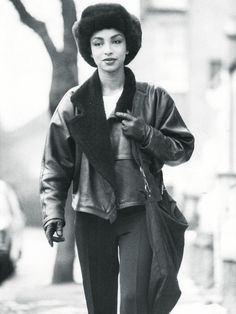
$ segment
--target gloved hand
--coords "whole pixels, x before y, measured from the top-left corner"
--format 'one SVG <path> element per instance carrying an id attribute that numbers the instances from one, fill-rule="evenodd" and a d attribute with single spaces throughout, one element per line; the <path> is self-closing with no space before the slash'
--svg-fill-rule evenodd
<path id="1" fill-rule="evenodd" d="M 51 247 L 53 247 L 53 242 L 61 242 L 65 241 L 65 237 L 64 239 L 63 234 L 64 221 L 61 219 L 52 219 L 48 221 L 44 227 L 45 229 L 45 233 L 48 241 Z M 53 235 L 56 231 L 57 237 Z"/>
<path id="2" fill-rule="evenodd" d="M 128 113 L 116 112 L 116 116 L 122 119 L 122 129 L 124 134 L 128 137 L 130 137 L 134 139 L 142 144 L 145 144 L 147 140 L 148 136 L 150 132 L 150 126 L 147 125 L 142 118 L 137 117 L 139 118 L 134 117 L 128 110 Z"/>

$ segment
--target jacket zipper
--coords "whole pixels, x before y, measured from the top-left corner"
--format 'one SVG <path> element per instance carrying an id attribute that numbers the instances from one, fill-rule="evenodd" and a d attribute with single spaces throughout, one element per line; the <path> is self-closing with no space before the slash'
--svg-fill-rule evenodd
<path id="1" fill-rule="evenodd" d="M 146 175 L 142 166 L 140 164 L 140 168 L 139 168 L 141 173 L 143 177 L 144 182 L 144 186 L 147 197 L 151 197 L 151 190 L 148 182 L 147 179 Z"/>

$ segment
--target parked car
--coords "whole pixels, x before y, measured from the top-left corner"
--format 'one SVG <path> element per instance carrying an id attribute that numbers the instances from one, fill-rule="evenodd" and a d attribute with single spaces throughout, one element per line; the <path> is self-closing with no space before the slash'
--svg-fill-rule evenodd
<path id="1" fill-rule="evenodd" d="M 25 218 L 20 206 L 18 198 L 16 194 L 10 185 L 0 179 L 0 283 L 10 275 L 14 271 L 17 262 L 21 255 L 22 246 L 23 232 L 25 224 Z"/>

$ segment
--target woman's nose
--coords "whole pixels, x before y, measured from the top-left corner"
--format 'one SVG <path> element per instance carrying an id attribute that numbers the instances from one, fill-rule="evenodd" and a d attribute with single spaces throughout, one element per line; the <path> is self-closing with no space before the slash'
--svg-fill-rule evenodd
<path id="1" fill-rule="evenodd" d="M 111 45 L 110 44 L 106 44 L 104 47 L 104 53 L 107 55 L 111 55 L 112 53 Z"/>

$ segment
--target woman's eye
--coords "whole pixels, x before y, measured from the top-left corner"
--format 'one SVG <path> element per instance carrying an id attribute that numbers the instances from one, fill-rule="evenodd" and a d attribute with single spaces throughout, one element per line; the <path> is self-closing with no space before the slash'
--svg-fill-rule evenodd
<path id="1" fill-rule="evenodd" d="M 103 44 L 100 42 L 94 42 L 93 45 L 97 47 L 101 46 Z"/>
<path id="2" fill-rule="evenodd" d="M 118 40 L 114 40 L 115 45 L 116 44 L 120 44 L 122 41 L 119 39 L 120 40 L 116 39 Z"/>

